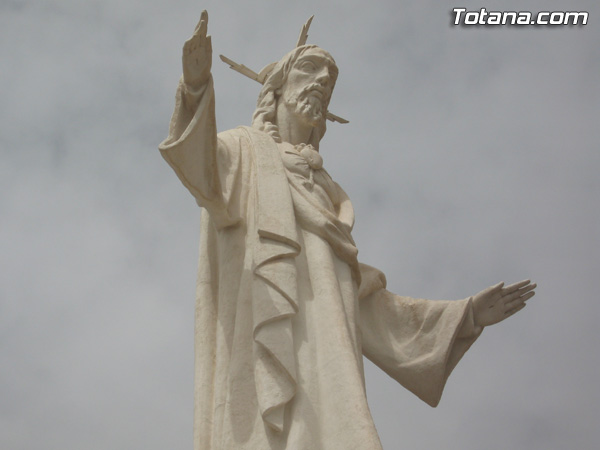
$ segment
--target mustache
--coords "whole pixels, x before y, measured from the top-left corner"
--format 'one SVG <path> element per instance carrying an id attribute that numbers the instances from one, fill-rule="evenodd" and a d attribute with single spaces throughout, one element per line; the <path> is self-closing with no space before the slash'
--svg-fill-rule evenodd
<path id="1" fill-rule="evenodd" d="M 303 88 L 299 94 L 299 97 L 304 97 L 316 92 L 321 100 L 325 101 L 329 100 L 329 96 L 323 86 L 317 83 L 313 83 Z"/>

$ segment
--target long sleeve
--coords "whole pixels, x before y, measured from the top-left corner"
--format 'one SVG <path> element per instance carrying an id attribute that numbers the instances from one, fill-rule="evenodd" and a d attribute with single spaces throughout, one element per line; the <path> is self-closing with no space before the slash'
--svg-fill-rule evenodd
<path id="1" fill-rule="evenodd" d="M 447 379 L 453 369 L 464 354 L 479 335 L 474 329 L 471 298 L 457 301 L 433 301 L 399 296 L 387 291 L 385 277 L 381 272 L 371 267 L 361 264 L 362 284 L 359 292 L 360 306 L 360 322 L 363 354 L 401 384 L 431 406 L 437 406 Z"/>
<path id="2" fill-rule="evenodd" d="M 238 142 L 230 142 L 225 136 L 224 140 L 217 137 L 215 114 L 215 102 L 212 75 L 208 82 L 195 92 L 190 92 L 181 79 L 177 90 L 175 109 L 171 120 L 168 138 L 159 145 L 160 153 L 173 169 L 181 181 L 194 197 L 199 205 L 207 209 L 219 228 L 237 223 L 239 217 L 230 201 L 236 188 L 237 173 L 240 165 L 240 146 Z"/>

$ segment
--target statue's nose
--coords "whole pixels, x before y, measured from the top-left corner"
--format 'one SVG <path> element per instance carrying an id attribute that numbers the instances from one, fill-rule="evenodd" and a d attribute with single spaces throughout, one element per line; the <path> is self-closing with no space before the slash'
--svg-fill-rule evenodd
<path id="1" fill-rule="evenodd" d="M 316 79 L 318 82 L 324 86 L 327 86 L 330 80 L 330 75 L 329 68 L 327 67 L 323 67 L 319 72 Z"/>

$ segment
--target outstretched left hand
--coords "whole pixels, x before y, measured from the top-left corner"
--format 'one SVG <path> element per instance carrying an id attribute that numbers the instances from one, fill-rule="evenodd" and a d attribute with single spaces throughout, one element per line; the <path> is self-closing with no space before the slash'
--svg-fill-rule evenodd
<path id="1" fill-rule="evenodd" d="M 526 301 L 535 295 L 536 284 L 531 284 L 531 280 L 525 280 L 505 287 L 503 282 L 485 289 L 477 294 L 473 298 L 473 305 L 474 321 L 476 326 L 484 327 L 495 324 L 509 317 L 522 309 L 526 306 Z"/>

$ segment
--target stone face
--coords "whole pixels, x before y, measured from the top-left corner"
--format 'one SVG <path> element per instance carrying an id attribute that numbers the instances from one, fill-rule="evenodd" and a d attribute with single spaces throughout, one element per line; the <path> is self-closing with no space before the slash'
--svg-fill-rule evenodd
<path id="1" fill-rule="evenodd" d="M 183 70 L 168 138 L 160 145 L 160 152 L 203 210 L 197 289 L 195 346 L 196 358 L 194 440 L 196 449 L 376 449 L 381 447 L 366 400 L 362 358 L 363 354 L 431 406 L 437 405 L 450 372 L 486 325 L 491 325 L 521 309 L 536 287 L 527 281 L 508 286 L 499 284 L 461 301 L 434 301 L 404 297 L 387 292 L 385 277 L 378 269 L 359 263 L 351 233 L 354 220 L 352 204 L 340 186 L 326 173 L 318 147 L 328 120 L 345 121 L 327 110 L 337 77 L 337 66 L 329 53 L 316 46 L 305 45 L 304 28 L 296 48 L 258 74 L 223 57 L 233 68 L 263 84 L 251 127 L 242 127 L 217 134 L 213 85 L 210 70 L 212 58 L 211 42 L 207 32 L 207 15 L 204 11 L 193 36 L 183 46 Z"/>

